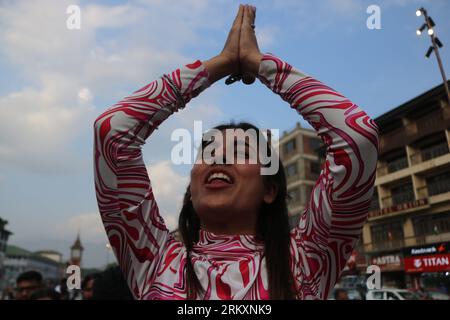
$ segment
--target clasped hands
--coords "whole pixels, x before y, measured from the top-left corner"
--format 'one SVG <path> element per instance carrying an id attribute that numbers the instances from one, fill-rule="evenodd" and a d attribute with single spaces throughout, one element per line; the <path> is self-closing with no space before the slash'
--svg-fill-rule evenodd
<path id="1" fill-rule="evenodd" d="M 243 83 L 250 84 L 254 82 L 259 70 L 259 67 L 262 55 L 259 49 L 255 33 L 254 27 L 256 12 L 256 7 L 249 5 L 240 5 L 237 14 L 227 38 L 225 45 L 221 53 L 217 56 L 205 62 L 205 66 L 209 73 L 209 79 L 211 83 L 229 75 L 237 76 L 238 74 L 242 79 Z"/>

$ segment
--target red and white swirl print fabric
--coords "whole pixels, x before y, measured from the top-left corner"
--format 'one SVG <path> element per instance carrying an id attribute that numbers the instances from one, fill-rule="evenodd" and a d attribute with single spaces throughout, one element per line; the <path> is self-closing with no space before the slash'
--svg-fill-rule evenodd
<path id="1" fill-rule="evenodd" d="M 295 278 L 298 299 L 325 299 L 339 278 L 365 223 L 373 191 L 378 151 L 378 130 L 374 121 L 361 109 L 343 96 L 311 77 L 305 75 L 272 54 L 265 54 L 260 65 L 258 79 L 284 100 L 311 124 L 327 146 L 326 162 L 312 192 L 309 205 L 296 228 L 291 233 L 292 272 Z M 178 109 L 176 94 L 164 79 L 159 78 L 108 109 L 96 119 L 94 126 L 94 165 L 96 194 L 102 221 L 121 268 L 136 299 L 186 299 L 187 295 L 184 273 L 186 258 L 185 246 L 170 235 L 160 215 L 143 159 L 141 149 L 145 141 L 161 122 Z M 201 229 L 200 240 L 193 248 L 192 260 L 195 271 L 205 291 L 201 299 L 269 299 L 264 244 L 247 235 L 217 235 Z M 169 74 L 187 102 L 209 86 L 208 72 L 199 60 Z"/>

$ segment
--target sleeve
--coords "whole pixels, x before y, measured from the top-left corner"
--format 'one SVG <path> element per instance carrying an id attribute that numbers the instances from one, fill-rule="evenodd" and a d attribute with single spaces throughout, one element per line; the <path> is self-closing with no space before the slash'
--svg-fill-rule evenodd
<path id="1" fill-rule="evenodd" d="M 341 273 L 361 233 L 368 214 L 371 199 L 373 194 L 378 153 L 378 128 L 374 121 L 359 107 L 340 94 L 313 78 L 304 74 L 271 54 L 264 54 L 260 66 L 258 79 L 287 102 L 316 130 L 326 147 L 326 158 L 320 175 L 311 193 L 309 203 L 297 226 L 291 232 L 291 249 L 293 269 L 299 296 L 303 299 L 314 298 L 326 299 L 330 291 L 339 279 Z"/>
<path id="2" fill-rule="evenodd" d="M 159 212 L 143 159 L 141 149 L 145 141 L 161 122 L 182 106 L 180 92 L 185 104 L 209 86 L 208 73 L 201 61 L 197 60 L 194 64 L 189 64 L 166 75 L 171 79 L 172 83 L 163 77 L 148 84 L 108 109 L 95 120 L 94 127 L 94 172 L 97 201 L 100 213 L 106 232 L 119 264 L 134 296 L 138 299 L 150 288 L 159 259 L 168 245 L 175 241 L 168 231 Z M 175 90 L 174 84 L 179 91 Z"/>

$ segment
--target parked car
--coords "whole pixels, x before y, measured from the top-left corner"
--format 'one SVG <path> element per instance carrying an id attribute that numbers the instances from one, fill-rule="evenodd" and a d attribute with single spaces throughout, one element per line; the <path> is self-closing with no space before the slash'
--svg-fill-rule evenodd
<path id="1" fill-rule="evenodd" d="M 366 299 L 369 300 L 420 300 L 420 297 L 415 293 L 408 290 L 400 289 L 382 289 L 378 290 L 369 290 L 366 295 Z"/>
<path id="2" fill-rule="evenodd" d="M 434 300 L 450 300 L 450 295 L 447 294 L 440 291 L 434 290 L 430 290 L 432 291 L 428 291 L 427 293 L 430 298 Z"/>
<path id="3" fill-rule="evenodd" d="M 363 300 L 364 298 L 359 291 L 355 289 L 340 288 L 336 288 L 332 290 L 329 296 L 328 300 L 335 300 L 335 290 L 341 290 L 346 292 L 347 294 L 348 300 Z"/>

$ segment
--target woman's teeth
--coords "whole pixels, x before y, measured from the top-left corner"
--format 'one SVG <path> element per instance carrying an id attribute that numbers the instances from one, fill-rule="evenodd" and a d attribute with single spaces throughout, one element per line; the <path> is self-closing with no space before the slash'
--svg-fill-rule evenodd
<path id="1" fill-rule="evenodd" d="M 208 183 L 212 181 L 214 179 L 219 179 L 224 180 L 229 183 L 231 183 L 231 178 L 227 175 L 223 173 L 214 173 L 209 176 L 207 181 Z"/>

